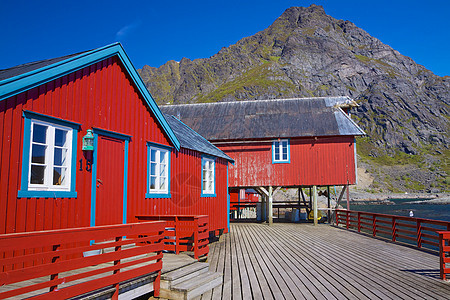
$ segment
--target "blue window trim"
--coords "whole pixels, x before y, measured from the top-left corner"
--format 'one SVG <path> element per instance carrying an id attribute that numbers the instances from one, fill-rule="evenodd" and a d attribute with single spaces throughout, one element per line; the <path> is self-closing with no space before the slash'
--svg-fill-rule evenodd
<path id="1" fill-rule="evenodd" d="M 290 139 L 281 139 L 280 141 L 276 140 L 275 139 L 272 143 L 272 164 L 282 164 L 284 163 L 289 164 L 290 162 Z M 287 141 L 287 150 L 288 160 L 284 161 L 275 161 L 275 153 L 274 149 L 275 145 L 275 142 L 281 142 L 283 141 Z M 279 154 L 282 155 L 282 153 Z"/>
<path id="2" fill-rule="evenodd" d="M 129 135 L 124 134 L 116 132 L 103 129 L 94 127 L 95 128 L 92 128 L 94 133 L 96 133 L 99 135 L 106 136 L 122 140 L 129 141 L 131 140 L 131 136 Z"/>
<path id="3" fill-rule="evenodd" d="M 147 142 L 147 172 L 146 191 L 145 198 L 171 198 L 171 183 L 170 185 L 171 179 L 171 153 L 173 148 L 169 146 L 156 143 L 152 142 Z M 168 161 L 167 165 L 168 171 L 168 186 L 167 193 L 151 193 L 150 190 L 149 182 L 150 178 L 150 148 L 152 147 L 157 148 L 168 151 Z"/>
<path id="4" fill-rule="evenodd" d="M 200 168 L 201 176 L 201 197 L 217 197 L 216 192 L 216 177 L 217 179 L 216 172 L 216 157 L 207 155 L 202 155 L 201 158 L 201 170 Z M 204 193 L 203 190 L 203 166 L 206 159 L 215 161 L 214 162 L 214 192 L 212 193 Z"/>
<path id="5" fill-rule="evenodd" d="M 96 194 L 97 164 L 96 164 L 98 157 L 96 149 L 98 149 L 98 136 L 100 135 L 115 138 L 124 141 L 124 170 L 123 193 L 123 224 L 127 224 L 127 204 L 128 170 L 129 144 L 132 136 L 116 132 L 98 128 L 92 128 L 94 135 L 94 148 L 93 159 L 91 185 L 91 206 L 90 225 L 91 227 L 95 226 L 96 222 Z"/>
<path id="6" fill-rule="evenodd" d="M 23 111 L 24 124 L 23 148 L 21 182 L 21 187 L 18 193 L 18 198 L 77 198 L 76 185 L 76 167 L 78 131 L 81 125 L 77 123 L 46 115 L 29 111 Z M 30 163 L 29 159 L 30 155 L 31 121 L 32 119 L 66 127 L 72 128 L 72 150 L 71 173 L 70 191 L 44 191 L 28 190 L 29 165 Z"/>

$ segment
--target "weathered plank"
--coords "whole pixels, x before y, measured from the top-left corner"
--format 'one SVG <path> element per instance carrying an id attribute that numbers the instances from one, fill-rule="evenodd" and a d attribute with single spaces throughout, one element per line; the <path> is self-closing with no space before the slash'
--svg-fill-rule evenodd
<path id="1" fill-rule="evenodd" d="M 229 283 L 221 289 L 215 289 L 213 293 L 203 294 L 202 299 L 248 299 L 412 299 L 447 299 L 450 294 L 450 283 L 438 280 L 439 257 L 433 254 L 372 238 L 356 233 L 343 230 L 326 225 L 312 226 L 308 224 L 276 224 L 272 226 L 245 223 L 247 224 L 232 224 L 230 233 L 224 236 L 222 241 L 212 244 L 209 257 L 211 270 L 222 272 Z"/>

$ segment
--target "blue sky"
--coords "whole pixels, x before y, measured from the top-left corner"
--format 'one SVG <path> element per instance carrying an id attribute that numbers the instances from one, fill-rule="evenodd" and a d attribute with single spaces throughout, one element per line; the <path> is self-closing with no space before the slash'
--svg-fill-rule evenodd
<path id="1" fill-rule="evenodd" d="M 253 34 L 266 28 L 290 6 L 308 6 L 313 3 L 322 5 L 327 13 L 337 19 L 349 20 L 390 46 L 441 76 L 450 75 L 450 0 L 426 1 L 381 0 L 375 1 L 332 0 L 324 1 L 254 0 L 164 1 L 158 0 L 136 1 L 92 0 L 64 1 L 0 0 L 0 26 L 2 33 L 0 52 L 0 69 L 38 60 L 56 57 L 101 47 L 118 41 L 122 43 L 136 69 L 146 65 L 157 67 L 172 59 L 178 61 L 185 56 L 191 59 L 210 57 L 221 49 L 235 43 L 242 38 Z"/>

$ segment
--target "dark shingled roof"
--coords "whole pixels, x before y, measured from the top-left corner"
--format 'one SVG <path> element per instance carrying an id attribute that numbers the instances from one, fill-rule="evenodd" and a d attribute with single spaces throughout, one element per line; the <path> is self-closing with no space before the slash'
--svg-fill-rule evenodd
<path id="1" fill-rule="evenodd" d="M 259 100 L 177 105 L 159 106 L 162 112 L 179 117 L 181 121 L 210 141 L 259 139 L 270 138 L 282 138 L 324 136 L 352 136 L 365 135 L 364 131 L 354 122 L 350 118 L 341 108 L 355 106 L 356 104 L 353 100 L 347 97 L 319 97 L 315 98 L 305 98 L 270 100 Z"/>
<path id="2" fill-rule="evenodd" d="M 223 158 L 233 162 L 235 161 L 227 155 L 222 151 L 213 145 L 200 135 L 185 124 L 173 116 L 164 113 L 164 116 L 180 142 L 181 147 L 184 148 L 194 150 L 206 154 L 214 156 Z"/>
<path id="3" fill-rule="evenodd" d="M 81 54 L 88 51 L 78 53 L 64 56 L 56 58 L 49 59 L 33 62 L 20 65 L 6 69 L 0 70 L 0 81 L 20 75 L 39 69 L 56 63 Z"/>

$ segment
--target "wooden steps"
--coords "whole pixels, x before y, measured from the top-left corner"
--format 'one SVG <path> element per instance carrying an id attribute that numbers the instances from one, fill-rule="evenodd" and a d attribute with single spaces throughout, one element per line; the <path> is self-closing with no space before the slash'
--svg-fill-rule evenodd
<path id="1" fill-rule="evenodd" d="M 161 283 L 160 298 L 167 299 L 192 299 L 201 295 L 221 285 L 223 281 L 222 274 L 215 272 L 210 272 L 208 263 L 196 262 L 163 274 L 161 275 Z"/>

